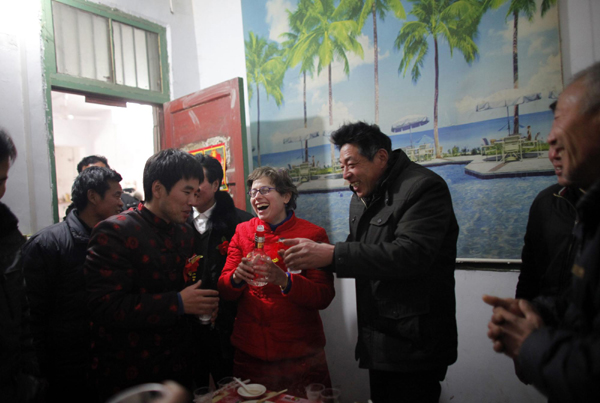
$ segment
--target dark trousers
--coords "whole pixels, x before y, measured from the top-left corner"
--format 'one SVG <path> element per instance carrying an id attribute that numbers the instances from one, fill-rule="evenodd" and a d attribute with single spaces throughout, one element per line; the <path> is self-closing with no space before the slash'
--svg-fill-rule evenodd
<path id="1" fill-rule="evenodd" d="M 444 380 L 447 370 L 447 365 L 436 369 L 416 372 L 395 372 L 369 369 L 371 400 L 375 403 L 438 403 L 441 392 L 441 387 L 440 382 Z"/>
<path id="2" fill-rule="evenodd" d="M 195 387 L 209 386 L 210 376 L 212 375 L 215 385 L 222 379 L 233 375 L 233 349 L 230 344 L 228 338 L 217 329 L 212 328 L 210 325 L 203 325 L 196 321 L 192 326 L 194 338 L 193 350 L 192 369 Z"/>

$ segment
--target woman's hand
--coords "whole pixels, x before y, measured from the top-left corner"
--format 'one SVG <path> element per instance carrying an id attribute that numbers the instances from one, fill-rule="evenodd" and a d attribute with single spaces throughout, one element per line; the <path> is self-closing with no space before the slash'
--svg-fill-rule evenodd
<path id="1" fill-rule="evenodd" d="M 233 281 L 237 284 L 239 284 L 243 281 L 248 282 L 254 279 L 255 275 L 255 271 L 250 264 L 250 260 L 247 258 L 242 258 L 242 259 L 232 276 Z"/>
<path id="2" fill-rule="evenodd" d="M 266 281 L 269 283 L 281 286 L 286 288 L 288 279 L 287 274 L 278 266 L 270 260 L 262 265 L 256 267 L 256 271 L 258 275 L 263 275 Z"/>

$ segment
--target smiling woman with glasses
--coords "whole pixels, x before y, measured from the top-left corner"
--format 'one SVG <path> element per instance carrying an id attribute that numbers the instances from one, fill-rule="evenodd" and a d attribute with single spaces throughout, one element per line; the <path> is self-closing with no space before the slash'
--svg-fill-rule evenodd
<path id="1" fill-rule="evenodd" d="M 227 261 L 218 282 L 220 297 L 226 300 L 238 300 L 238 309 L 231 341 L 236 350 L 234 358 L 234 376 L 265 385 L 270 390 L 288 389 L 292 395 L 305 397 L 305 386 L 311 383 L 320 383 L 330 387 L 331 383 L 324 350 L 325 337 L 319 311 L 329 305 L 335 294 L 332 274 L 319 270 L 307 270 L 294 272 L 291 267 L 286 267 L 281 254 L 287 247 L 280 241 L 287 238 L 306 238 L 318 242 L 329 242 L 324 229 L 296 216 L 295 211 L 298 192 L 287 170 L 261 167 L 254 170 L 247 179 L 248 193 L 256 217 L 249 221 L 239 224 L 229 246 Z M 271 259 L 267 264 L 255 270 L 246 258 L 255 246 L 255 234 L 258 225 L 263 225 L 265 232 L 264 250 Z M 255 287 L 247 283 L 254 278 L 255 273 L 262 275 L 267 283 L 264 287 Z"/>

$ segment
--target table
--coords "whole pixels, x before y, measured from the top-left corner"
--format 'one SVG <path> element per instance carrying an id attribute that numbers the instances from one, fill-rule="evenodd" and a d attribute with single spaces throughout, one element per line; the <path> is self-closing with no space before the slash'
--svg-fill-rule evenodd
<path id="1" fill-rule="evenodd" d="M 225 393 L 222 392 L 215 395 L 212 401 L 214 403 L 242 403 L 248 401 L 259 400 L 263 398 L 273 392 L 268 390 L 265 394 L 256 398 L 247 398 L 240 396 L 237 392 L 237 386 L 224 391 Z M 297 397 L 283 393 L 265 401 L 265 403 L 269 402 L 276 403 L 310 403 L 309 400 L 303 398 Z"/>

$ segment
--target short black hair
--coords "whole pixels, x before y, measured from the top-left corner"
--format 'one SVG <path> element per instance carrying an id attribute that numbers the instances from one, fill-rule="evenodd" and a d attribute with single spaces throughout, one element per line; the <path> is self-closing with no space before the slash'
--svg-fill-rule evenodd
<path id="1" fill-rule="evenodd" d="M 178 149 L 171 148 L 160 151 L 149 158 L 145 165 L 143 176 L 143 185 L 146 201 L 151 201 L 153 197 L 152 190 L 152 185 L 157 179 L 163 185 L 168 193 L 177 182 L 182 179 L 197 179 L 202 183 L 204 180 L 204 175 L 203 168 L 199 161 L 191 154 Z"/>
<path id="2" fill-rule="evenodd" d="M 98 162 L 102 162 L 106 167 L 110 168 L 110 167 L 107 161 L 106 157 L 97 155 L 89 155 L 91 156 L 84 157 L 77 165 L 77 169 L 78 173 L 81 173 L 84 167 Z"/>
<path id="3" fill-rule="evenodd" d="M 0 163 L 6 160 L 10 160 L 10 164 L 14 163 L 16 159 L 17 155 L 17 151 L 13 141 L 9 135 L 4 129 L 0 128 Z"/>
<path id="4" fill-rule="evenodd" d="M 381 131 L 377 125 L 373 124 L 371 125 L 364 122 L 355 122 L 357 123 L 346 124 L 341 127 L 331 135 L 331 141 L 339 150 L 346 144 L 354 144 L 358 149 L 359 153 L 370 161 L 372 161 L 376 154 L 381 149 L 385 149 L 390 155 L 391 151 L 391 139 Z"/>
<path id="5" fill-rule="evenodd" d="M 223 178 L 223 168 L 220 162 L 215 158 L 209 155 L 199 153 L 195 154 L 195 158 L 201 163 L 204 170 L 209 183 L 213 183 L 218 180 L 219 186 L 222 182 Z"/>
<path id="6" fill-rule="evenodd" d="M 87 196 L 88 190 L 92 190 L 101 196 L 102 200 L 105 196 L 105 193 L 110 187 L 109 181 L 120 182 L 122 179 L 121 175 L 112 169 L 103 167 L 92 166 L 80 173 L 76 178 L 72 186 L 71 195 L 72 200 L 75 207 L 79 212 L 83 211 L 88 205 L 88 198 Z"/>

